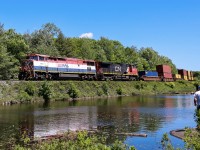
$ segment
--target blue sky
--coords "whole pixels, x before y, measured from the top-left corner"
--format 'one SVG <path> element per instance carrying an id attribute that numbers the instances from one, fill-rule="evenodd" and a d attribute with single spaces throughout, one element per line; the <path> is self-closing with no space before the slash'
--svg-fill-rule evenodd
<path id="1" fill-rule="evenodd" d="M 42 25 L 49 22 L 53 23 L 62 30 L 66 37 L 79 37 L 85 33 L 92 38 L 97 40 L 101 37 L 105 37 L 112 40 L 116 40 L 129 47 L 134 46 L 138 48 L 145 47 L 151 47 L 161 55 L 165 56 L 171 59 L 177 68 L 195 71 L 200 71 L 200 4 L 200 0 L 53 0 L 1 0 L 0 17 L 0 23 L 3 23 L 5 29 L 13 28 L 19 33 L 32 32 L 35 30 L 40 29 Z"/>

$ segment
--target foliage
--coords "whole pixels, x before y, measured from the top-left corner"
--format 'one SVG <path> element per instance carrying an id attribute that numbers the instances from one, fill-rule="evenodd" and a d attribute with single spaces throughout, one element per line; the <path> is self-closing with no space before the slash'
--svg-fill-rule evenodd
<path id="1" fill-rule="evenodd" d="M 165 84 L 169 87 L 173 89 L 175 87 L 175 83 L 173 82 L 166 82 Z"/>
<path id="2" fill-rule="evenodd" d="M 25 91 L 20 91 L 17 98 L 18 100 L 19 98 L 20 102 L 30 101 L 31 100 L 31 96 Z"/>
<path id="3" fill-rule="evenodd" d="M 108 92 L 108 85 L 105 81 L 105 83 L 103 83 L 102 88 L 104 94 L 106 95 L 110 94 Z"/>
<path id="4" fill-rule="evenodd" d="M 34 96 L 36 90 L 35 85 L 31 82 L 30 82 L 26 85 L 25 92 L 27 92 L 30 96 Z"/>
<path id="5" fill-rule="evenodd" d="M 198 109 L 195 110 L 194 119 L 197 125 L 197 129 L 200 133 L 200 110 Z"/>
<path id="6" fill-rule="evenodd" d="M 123 91 L 121 87 L 120 87 L 116 89 L 116 91 L 118 95 L 122 95 Z"/>
<path id="7" fill-rule="evenodd" d="M 194 79 L 199 80 L 200 80 L 200 71 L 193 71 L 193 75 Z"/>
<path id="8" fill-rule="evenodd" d="M 86 131 L 80 131 L 77 133 L 71 133 L 71 132 L 64 134 L 65 138 L 59 139 L 55 139 L 47 141 L 45 141 L 33 144 L 29 146 L 28 145 L 30 142 L 31 141 L 26 138 L 22 138 L 22 140 L 26 140 L 25 141 L 15 145 L 15 150 L 35 149 L 42 150 L 47 150 L 65 149 L 74 150 L 85 149 L 96 150 L 100 149 L 109 150 L 125 150 L 129 149 L 131 150 L 135 150 L 135 148 L 133 146 L 129 148 L 128 147 L 128 146 L 124 144 L 120 141 L 116 141 L 111 145 L 106 145 L 105 141 L 105 137 L 101 137 L 96 135 L 91 135 Z"/>
<path id="9" fill-rule="evenodd" d="M 39 96 L 42 96 L 45 101 L 49 101 L 52 97 L 52 89 L 51 89 L 49 84 L 47 84 L 49 83 L 45 81 L 39 89 Z"/>
<path id="10" fill-rule="evenodd" d="M 200 149 L 200 145 L 199 140 L 200 140 L 200 136 L 199 132 L 193 131 L 192 129 L 188 128 L 187 127 L 184 135 L 185 139 L 184 137 L 185 147 L 188 149 L 193 149 L 198 150 Z"/>
<path id="11" fill-rule="evenodd" d="M 143 88 L 147 86 L 147 84 L 143 81 L 139 81 L 141 82 L 138 82 L 135 86 L 136 89 L 140 90 L 145 89 Z"/>
<path id="12" fill-rule="evenodd" d="M 155 83 L 153 86 L 153 90 L 155 93 L 156 95 L 158 88 L 158 87 Z"/>
<path id="13" fill-rule="evenodd" d="M 163 136 L 161 141 L 162 147 L 164 150 L 174 150 L 175 149 L 172 145 L 167 133 L 166 132 Z"/>
<path id="14" fill-rule="evenodd" d="M 139 54 L 143 59 L 144 60 L 140 59 L 144 62 L 142 63 L 143 65 L 143 70 L 156 70 L 156 65 L 165 64 L 169 65 L 170 67 L 171 65 L 172 71 L 173 73 L 177 73 L 177 71 L 176 67 L 169 58 L 168 58 L 164 56 L 159 55 L 158 52 L 157 52 L 152 48 L 146 47 L 148 48 L 141 48 L 139 52 Z M 141 69 L 140 67 L 139 70 Z"/>
<path id="15" fill-rule="evenodd" d="M 15 65 L 16 59 L 8 53 L 6 47 L 0 44 L 0 79 L 6 80 L 4 79 L 10 79 L 17 73 L 17 69 Z"/>
<path id="16" fill-rule="evenodd" d="M 176 82 L 187 85 L 186 81 L 187 82 L 188 81 L 183 80 L 179 80 Z"/>
<path id="17" fill-rule="evenodd" d="M 71 85 L 67 93 L 68 93 L 70 97 L 74 99 L 74 98 L 78 98 L 79 96 L 79 92 L 75 85 L 73 84 L 71 84 Z"/>
<path id="18" fill-rule="evenodd" d="M 12 100 L 21 102 L 19 95 L 27 94 L 32 100 L 36 101 L 41 100 L 40 96 L 43 97 L 42 92 L 46 93 L 44 89 L 48 90 L 50 95 L 49 95 L 51 100 L 69 100 L 69 98 L 83 98 L 87 97 L 106 96 L 117 96 L 121 94 L 126 95 L 148 95 L 172 93 L 190 93 L 195 90 L 194 82 L 187 81 L 183 84 L 178 82 L 174 82 L 176 83 L 172 90 L 169 86 L 165 84 L 171 82 L 155 82 L 133 81 L 77 81 L 45 81 L 49 88 L 44 88 L 44 81 L 40 82 L 31 81 L 13 82 L 6 82 L 4 81 L 0 83 L 0 101 L 8 101 L 8 102 Z M 21 93 L 20 91 L 23 91 L 27 93 Z"/>

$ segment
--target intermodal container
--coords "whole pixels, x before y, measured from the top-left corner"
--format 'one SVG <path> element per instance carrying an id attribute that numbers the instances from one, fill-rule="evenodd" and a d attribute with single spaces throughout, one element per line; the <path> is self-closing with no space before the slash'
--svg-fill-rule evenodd
<path id="1" fill-rule="evenodd" d="M 179 74 L 174 74 L 173 77 L 177 79 L 181 79 L 181 75 Z"/>
<path id="2" fill-rule="evenodd" d="M 194 80 L 193 76 L 193 72 L 191 72 L 191 80 L 193 81 Z"/>
<path id="3" fill-rule="evenodd" d="M 191 80 L 191 73 L 188 69 L 187 74 L 187 79 L 190 80 Z"/>
<path id="4" fill-rule="evenodd" d="M 179 73 L 182 77 L 183 78 L 185 76 L 187 76 L 187 70 L 182 69 L 178 69 L 178 75 Z"/>
<path id="5" fill-rule="evenodd" d="M 156 67 L 156 71 L 159 73 L 171 73 L 172 71 L 170 66 L 168 65 L 157 65 Z"/>
<path id="6" fill-rule="evenodd" d="M 193 73 L 191 71 L 187 71 L 187 74 L 188 80 L 192 81 L 193 79 Z"/>
<path id="7" fill-rule="evenodd" d="M 188 80 L 188 77 L 187 76 L 183 76 L 184 81 L 185 80 Z"/>
<path id="8" fill-rule="evenodd" d="M 156 71 L 139 71 L 138 73 L 141 78 L 141 76 L 152 77 L 158 77 L 158 72 Z"/>
<path id="9" fill-rule="evenodd" d="M 168 73 L 164 72 L 162 73 L 158 73 L 158 74 L 161 78 L 164 77 L 162 78 L 167 78 L 172 79 L 173 78 L 172 73 Z"/>

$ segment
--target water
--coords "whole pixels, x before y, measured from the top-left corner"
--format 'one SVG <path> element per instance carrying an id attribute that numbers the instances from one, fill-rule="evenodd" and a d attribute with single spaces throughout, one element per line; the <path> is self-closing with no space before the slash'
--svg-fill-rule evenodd
<path id="1" fill-rule="evenodd" d="M 19 128 L 22 133 L 26 129 L 32 137 L 40 137 L 60 133 L 69 130 L 76 130 L 85 129 L 89 130 L 106 128 L 109 133 L 114 131 L 119 133 L 123 132 L 130 133 L 143 133 L 149 135 L 146 137 L 140 137 L 126 136 L 124 142 L 130 146 L 134 145 L 138 150 L 161 149 L 161 140 L 164 133 L 168 133 L 172 130 L 177 129 L 182 129 L 186 127 L 195 127 L 194 114 L 195 108 L 193 105 L 193 95 L 163 95 L 159 96 L 143 96 L 127 97 L 104 99 L 69 102 L 55 102 L 48 105 L 42 104 L 33 104 L 6 106 L 0 106 L 0 146 L 14 139 L 10 138 L 17 135 L 16 134 Z M 169 135 L 172 142 L 175 147 L 183 147 L 184 145 L 183 141 L 179 139 Z"/>

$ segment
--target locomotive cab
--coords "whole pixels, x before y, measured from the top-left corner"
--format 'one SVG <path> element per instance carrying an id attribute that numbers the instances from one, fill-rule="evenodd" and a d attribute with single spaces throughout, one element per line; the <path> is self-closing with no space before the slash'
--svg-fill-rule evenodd
<path id="1" fill-rule="evenodd" d="M 25 60 L 22 61 L 21 66 L 19 71 L 19 75 L 18 76 L 19 80 L 32 79 L 37 77 L 37 74 L 35 74 L 35 70 L 36 68 L 34 66 L 36 61 L 45 61 L 46 59 L 45 55 L 34 54 L 30 54 L 28 55 L 27 55 Z"/>

